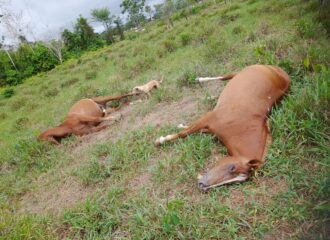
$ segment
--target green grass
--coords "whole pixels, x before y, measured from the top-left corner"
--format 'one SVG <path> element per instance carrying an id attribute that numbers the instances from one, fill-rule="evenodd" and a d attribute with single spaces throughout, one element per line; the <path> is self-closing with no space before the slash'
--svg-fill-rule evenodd
<path id="1" fill-rule="evenodd" d="M 69 61 L 51 71 L 31 78 L 13 90 L 3 90 L 0 99 L 0 239 L 230 239 L 274 239 L 279 236 L 285 239 L 326 239 L 329 225 L 330 107 L 330 50 L 326 16 L 316 0 L 257 0 L 228 2 L 209 0 L 188 10 L 188 20 L 179 14 L 175 16 L 174 27 L 169 29 L 161 20 L 147 24 L 143 33 L 128 32 L 126 40 Z M 175 126 L 179 121 L 188 124 L 213 107 L 221 90 L 225 83 L 194 85 L 196 76 L 212 76 L 239 70 L 247 65 L 256 63 L 279 65 L 291 75 L 291 86 L 287 96 L 271 111 L 270 122 L 273 140 L 265 166 L 248 182 L 216 189 L 206 194 L 199 191 L 196 185 L 196 175 L 225 154 L 226 150 L 213 135 L 197 134 L 157 148 L 153 144 L 157 137 L 178 131 Z M 115 95 L 129 92 L 133 87 L 165 75 L 161 88 L 152 92 L 151 97 L 138 104 L 130 106 L 120 122 L 101 132 L 91 136 L 67 138 L 60 147 L 37 142 L 36 137 L 42 130 L 60 123 L 73 103 L 81 98 L 104 95 Z M 64 206 L 54 210 L 53 205 Z"/>

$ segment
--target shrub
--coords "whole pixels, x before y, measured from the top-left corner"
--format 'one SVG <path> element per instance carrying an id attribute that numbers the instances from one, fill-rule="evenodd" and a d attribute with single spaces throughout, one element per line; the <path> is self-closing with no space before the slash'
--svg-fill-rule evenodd
<path id="1" fill-rule="evenodd" d="M 12 88 L 9 87 L 5 89 L 3 93 L 3 95 L 5 98 L 9 98 L 13 96 L 15 94 L 15 90 Z"/>
<path id="2" fill-rule="evenodd" d="M 7 84 L 11 86 L 14 86 L 19 84 L 22 83 L 22 77 L 18 71 L 12 70 L 7 70 L 6 73 L 7 76 L 6 83 Z"/>

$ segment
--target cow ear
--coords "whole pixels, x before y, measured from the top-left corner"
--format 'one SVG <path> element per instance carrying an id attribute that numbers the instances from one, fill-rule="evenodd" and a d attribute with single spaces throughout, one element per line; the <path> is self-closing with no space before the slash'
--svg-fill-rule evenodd
<path id="1" fill-rule="evenodd" d="M 256 159 L 252 159 L 248 161 L 247 164 L 250 168 L 257 169 L 262 165 L 262 162 L 260 160 Z"/>

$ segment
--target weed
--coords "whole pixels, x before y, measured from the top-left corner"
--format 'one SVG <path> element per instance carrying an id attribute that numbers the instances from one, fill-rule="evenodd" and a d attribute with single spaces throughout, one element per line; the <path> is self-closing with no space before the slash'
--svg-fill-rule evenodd
<path id="1" fill-rule="evenodd" d="M 322 24 L 326 31 L 329 36 L 330 32 L 330 18 L 328 13 L 330 12 L 330 3 L 327 1 L 325 1 L 323 5 L 318 7 L 320 8 L 316 17 L 316 20 Z"/>
<path id="2" fill-rule="evenodd" d="M 240 26 L 237 26 L 233 28 L 233 33 L 236 34 L 240 34 L 244 32 L 245 32 L 245 31 L 244 27 Z"/>
<path id="3" fill-rule="evenodd" d="M 64 218 L 63 222 L 70 227 L 67 235 L 72 235 L 73 238 L 83 238 L 94 239 L 98 236 L 103 236 L 111 239 L 112 234 L 120 221 L 119 213 L 116 210 L 116 206 L 120 205 L 116 199 L 118 195 L 116 197 L 114 192 L 111 197 L 109 193 L 109 198 L 106 203 L 98 201 L 93 201 L 88 199 L 84 204 L 82 204 L 75 209 L 71 210 L 65 212 L 63 218 Z"/>
<path id="4" fill-rule="evenodd" d="M 210 37 L 207 41 L 206 48 L 204 54 L 205 59 L 206 59 L 211 62 L 212 61 L 226 61 L 226 59 L 230 56 L 226 53 L 230 52 L 232 54 L 233 54 L 235 50 L 234 44 L 232 43 L 230 44 L 227 39 L 223 36 L 218 36 L 220 37 Z"/>
<path id="5" fill-rule="evenodd" d="M 49 226 L 49 219 L 45 218 L 46 217 L 23 215 L 17 216 L 13 216 L 12 212 L 1 208 L 0 211 L 1 220 L 0 227 L 0 234 L 3 239 L 38 239 L 43 240 L 55 238 Z"/>
<path id="6" fill-rule="evenodd" d="M 24 127 L 25 129 L 28 123 L 29 123 L 29 119 L 25 117 L 20 117 L 22 118 L 18 118 L 14 123 L 13 126 L 15 130 L 19 131 L 24 129 Z"/>
<path id="7" fill-rule="evenodd" d="M 272 65 L 276 64 L 276 57 L 274 53 L 274 52 L 267 50 L 266 46 L 264 45 L 259 45 L 254 48 L 254 52 L 255 56 L 258 60 L 259 63 L 264 64 L 268 64 Z"/>
<path id="8" fill-rule="evenodd" d="M 192 40 L 192 36 L 188 33 L 184 33 L 180 35 L 180 38 L 182 46 L 186 46 L 190 44 Z"/>
<path id="9" fill-rule="evenodd" d="M 20 139 L 15 146 L 15 150 L 13 151 L 12 156 L 9 162 L 10 164 L 15 166 L 22 171 L 27 171 L 33 168 L 36 169 L 43 170 L 48 168 L 53 164 L 47 158 L 48 151 L 49 147 L 46 145 L 37 142 L 30 139 Z"/>
<path id="10" fill-rule="evenodd" d="M 226 15 L 228 13 L 236 10 L 240 8 L 240 5 L 238 4 L 233 4 L 223 10 L 222 13 L 222 15 Z"/>
<path id="11" fill-rule="evenodd" d="M 83 184 L 88 185 L 94 184 L 104 180 L 106 178 L 110 176 L 110 168 L 101 163 L 97 160 L 94 159 L 85 166 L 83 166 L 74 171 L 73 174 L 74 175 L 78 177 L 82 180 Z"/>
<path id="12" fill-rule="evenodd" d="M 221 19 L 219 23 L 219 24 L 224 25 L 229 24 L 227 23 L 232 22 L 236 21 L 236 19 L 240 17 L 239 14 L 228 14 L 230 15 L 224 14 Z"/>
<path id="13" fill-rule="evenodd" d="M 5 112 L 1 112 L 0 114 L 0 118 L 1 120 L 5 120 L 8 116 Z"/>
<path id="14" fill-rule="evenodd" d="M 59 94 L 59 90 L 56 88 L 52 88 L 52 89 L 45 92 L 44 96 L 47 97 L 54 97 L 58 95 Z"/>
<path id="15" fill-rule="evenodd" d="M 218 100 L 218 96 L 214 96 L 210 95 L 207 91 L 205 94 L 204 100 L 203 98 L 203 103 L 208 111 L 211 111 L 216 105 Z"/>
<path id="16" fill-rule="evenodd" d="M 250 5 L 254 4 L 254 3 L 258 1 L 256 0 L 249 0 L 248 3 Z"/>
<path id="17" fill-rule="evenodd" d="M 178 86 L 180 87 L 184 87 L 196 85 L 197 81 L 196 83 L 196 78 L 198 77 L 196 73 L 197 72 L 186 71 L 182 76 L 178 78 L 177 83 Z"/>
<path id="18" fill-rule="evenodd" d="M 10 106 L 10 108 L 14 111 L 16 111 L 23 107 L 26 103 L 27 99 L 24 97 L 23 97 L 19 99 L 15 99 L 14 102 L 13 100 Z"/>
<path id="19" fill-rule="evenodd" d="M 71 86 L 80 81 L 80 79 L 76 77 L 72 78 L 64 82 L 60 85 L 61 88 L 65 88 Z"/>
<path id="20" fill-rule="evenodd" d="M 165 41 L 164 40 L 163 45 L 166 51 L 171 53 L 175 51 L 177 49 L 177 45 L 174 40 L 170 39 L 169 39 Z"/>
<path id="21" fill-rule="evenodd" d="M 87 80 L 91 80 L 96 78 L 97 76 L 97 72 L 95 71 L 89 71 L 91 72 L 87 72 L 85 75 L 85 79 Z"/>
<path id="22" fill-rule="evenodd" d="M 78 89 L 78 91 L 73 99 L 74 102 L 83 98 L 91 98 L 96 96 L 96 93 L 100 90 L 90 85 L 86 85 L 88 86 L 83 86 Z"/>
<path id="23" fill-rule="evenodd" d="M 320 32 L 320 28 L 317 24 L 312 22 L 305 19 L 300 19 L 296 24 L 297 30 L 299 34 L 302 38 L 311 38 L 315 37 L 316 34 Z"/>

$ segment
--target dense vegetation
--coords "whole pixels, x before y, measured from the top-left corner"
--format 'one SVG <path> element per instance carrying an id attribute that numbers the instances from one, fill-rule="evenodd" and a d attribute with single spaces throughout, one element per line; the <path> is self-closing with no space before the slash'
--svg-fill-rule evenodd
<path id="1" fill-rule="evenodd" d="M 76 20 L 73 31 L 66 29 L 61 33 L 61 38 L 44 41 L 33 42 L 28 41 L 22 30 L 22 26 L 9 23 L 16 20 L 13 14 L 5 12 L 9 10 L 5 8 L 1 12 L 2 4 L 0 1 L 0 24 L 7 28 L 7 32 L 14 32 L 14 38 L 17 38 L 21 43 L 17 46 L 6 45 L 2 42 L 6 39 L 6 35 L 0 35 L 2 39 L 0 43 L 0 87 L 9 86 L 14 86 L 22 83 L 24 79 L 33 75 L 51 70 L 51 69 L 69 59 L 80 57 L 83 53 L 101 48 L 106 45 L 110 45 L 118 41 L 125 40 L 124 31 L 134 27 L 142 29 L 141 26 L 154 19 L 165 18 L 173 25 L 173 21 L 170 17 L 175 13 L 180 14 L 191 6 L 194 8 L 195 0 L 168 0 L 163 3 L 154 5 L 154 8 L 146 4 L 144 0 L 124 0 L 121 5 L 124 13 L 128 13 L 128 21 L 124 24 L 120 17 L 112 14 L 108 8 L 95 9 L 91 9 L 92 21 L 99 22 L 104 26 L 104 30 L 101 34 L 95 33 L 87 19 L 80 15 Z M 4 95 L 8 97 L 12 95 Z"/>
<path id="2" fill-rule="evenodd" d="M 276 0 L 220 1 L 208 0 L 186 10 L 175 12 L 145 24 L 143 32 L 127 31 L 124 40 L 87 53 L 76 59 L 71 59 L 52 70 L 30 78 L 7 93 L 11 98 L 0 97 L 0 238 L 9 239 L 244 239 L 328 239 L 329 220 L 330 110 L 330 74 L 329 18 L 325 13 L 329 3 L 321 7 L 318 0 Z M 199 191 L 196 185 L 196 175 L 227 152 L 212 135 L 196 134 L 160 148 L 152 146 L 157 137 L 177 131 L 176 125 L 182 122 L 188 124 L 213 107 L 225 83 L 209 83 L 200 86 L 192 83 L 196 76 L 216 75 L 235 71 L 254 63 L 280 65 L 291 75 L 291 88 L 283 100 L 272 111 L 270 121 L 273 139 L 265 165 L 249 182 L 218 188 L 206 194 Z M 84 97 L 99 95 L 114 95 L 130 91 L 135 86 L 162 75 L 166 77 L 162 86 L 140 104 L 134 104 L 122 109 L 122 119 L 104 131 L 88 136 L 67 138 L 59 148 L 35 141 L 36 136 L 44 129 L 60 123 L 73 102 Z"/>

